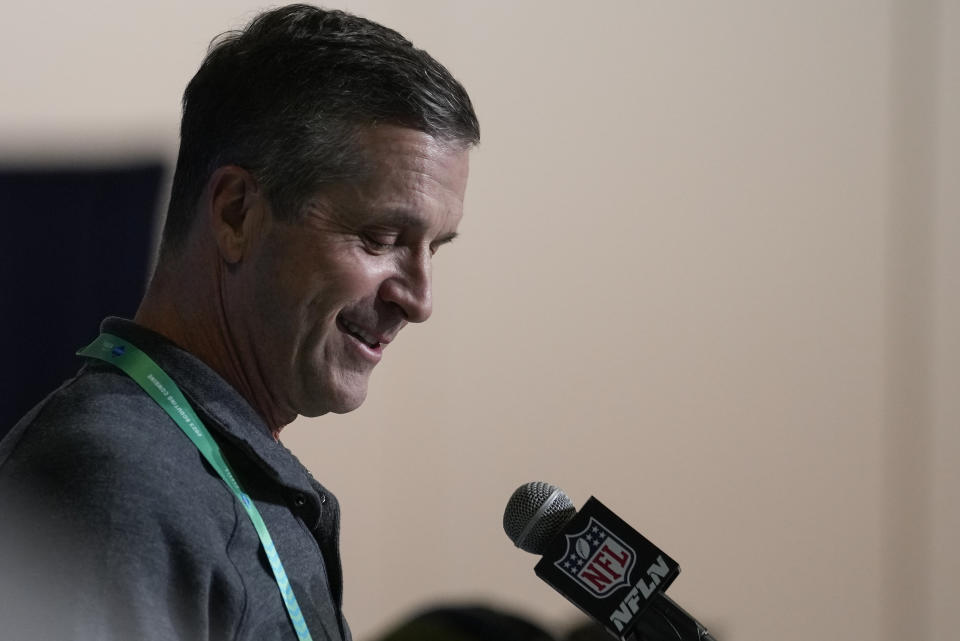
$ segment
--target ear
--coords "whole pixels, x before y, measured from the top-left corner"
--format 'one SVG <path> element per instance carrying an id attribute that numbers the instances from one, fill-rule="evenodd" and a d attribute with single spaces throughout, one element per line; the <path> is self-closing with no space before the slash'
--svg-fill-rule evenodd
<path id="1" fill-rule="evenodd" d="M 230 264 L 240 262 L 249 252 L 251 246 L 257 239 L 262 230 L 266 214 L 266 203 L 256 181 L 249 171 L 240 167 L 231 165 L 218 168 L 212 175 L 208 182 L 209 224 L 220 254 L 224 261 Z"/>

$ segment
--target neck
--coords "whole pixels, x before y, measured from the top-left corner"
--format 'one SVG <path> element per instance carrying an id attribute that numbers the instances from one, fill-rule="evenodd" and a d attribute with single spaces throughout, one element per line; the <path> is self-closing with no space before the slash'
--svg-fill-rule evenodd
<path id="1" fill-rule="evenodd" d="M 283 427 L 295 418 L 295 413 L 282 411 L 272 397 L 265 381 L 258 376 L 259 368 L 254 366 L 253 353 L 246 342 L 232 331 L 224 303 L 222 283 L 222 265 L 218 262 L 214 265 L 200 265 L 181 256 L 176 262 L 183 267 L 175 271 L 165 268 L 162 259 L 134 318 L 135 322 L 162 335 L 201 360 L 215 371 L 240 393 L 263 419 L 274 438 L 279 440 L 279 434 Z"/>

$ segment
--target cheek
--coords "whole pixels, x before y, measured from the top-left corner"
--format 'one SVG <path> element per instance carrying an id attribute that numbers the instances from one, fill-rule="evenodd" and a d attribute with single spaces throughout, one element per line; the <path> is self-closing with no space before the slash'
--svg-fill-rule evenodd
<path id="1" fill-rule="evenodd" d="M 339 302 L 345 305 L 375 298 L 380 286 L 394 271 L 389 257 L 364 255 L 349 261 L 341 261 L 327 265 L 327 269 L 318 275 L 316 291 L 319 297 L 326 298 L 332 303 Z"/>
<path id="2" fill-rule="evenodd" d="M 284 305 L 284 314 L 291 316 L 285 321 L 296 326 L 289 329 L 299 334 L 311 336 L 309 342 L 323 341 L 323 337 L 337 332 L 336 319 L 342 310 L 364 305 L 375 300 L 379 283 L 377 276 L 365 270 L 351 269 L 341 265 L 331 265 L 324 269 L 283 284 L 283 291 L 277 295 L 278 305 Z"/>
<path id="3" fill-rule="evenodd" d="M 252 275 L 255 291 L 251 318 L 256 318 L 259 325 L 258 338 L 263 347 L 277 354 L 287 354 L 296 350 L 305 333 L 309 331 L 308 319 L 312 285 L 310 277 L 301 266 L 295 263 L 272 260 L 261 262 L 253 267 L 256 272 Z"/>
<path id="4" fill-rule="evenodd" d="M 286 323 L 286 319 L 294 308 L 294 303 L 300 296 L 297 282 L 290 278 L 291 270 L 276 269 L 273 264 L 262 268 L 256 276 L 257 282 L 257 311 L 268 324 Z"/>
<path id="5" fill-rule="evenodd" d="M 270 260 L 264 260 L 256 267 L 261 313 L 267 308 L 277 317 L 275 321 L 300 334 L 312 333 L 320 327 L 327 327 L 333 323 L 337 314 L 344 308 L 374 300 L 381 284 L 397 272 L 396 261 L 389 256 L 370 255 L 362 249 L 318 243 L 305 248 L 300 241 L 287 244 L 286 253 L 274 252 Z M 301 325 L 297 329 L 290 325 Z"/>

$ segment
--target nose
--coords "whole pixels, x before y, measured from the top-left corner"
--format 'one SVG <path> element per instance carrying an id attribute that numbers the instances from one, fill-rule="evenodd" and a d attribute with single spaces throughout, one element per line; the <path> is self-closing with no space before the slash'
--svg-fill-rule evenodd
<path id="1" fill-rule="evenodd" d="M 381 284 L 379 295 L 382 300 L 395 304 L 402 310 L 405 320 L 416 323 L 427 321 L 432 312 L 432 262 L 429 248 L 411 253 L 399 263 L 395 274 Z"/>

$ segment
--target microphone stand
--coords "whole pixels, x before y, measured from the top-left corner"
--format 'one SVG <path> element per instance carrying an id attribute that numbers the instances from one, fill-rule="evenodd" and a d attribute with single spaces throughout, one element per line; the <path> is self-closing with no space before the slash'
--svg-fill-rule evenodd
<path id="1" fill-rule="evenodd" d="M 663 592 L 657 592 L 652 598 L 646 610 L 641 616 L 640 620 L 628 638 L 632 641 L 717 641 L 710 634 L 705 627 L 696 620 Z"/>

